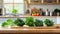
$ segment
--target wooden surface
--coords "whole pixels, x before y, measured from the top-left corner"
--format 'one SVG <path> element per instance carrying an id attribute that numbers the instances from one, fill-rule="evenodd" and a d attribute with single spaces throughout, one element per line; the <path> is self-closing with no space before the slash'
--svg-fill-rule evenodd
<path id="1" fill-rule="evenodd" d="M 23 18 L 30 17 L 39 18 L 44 17 L 42 18 L 46 18 L 49 17 L 47 18 L 51 17 L 52 19 L 52 17 L 56 18 L 58 16 L 37 16 L 25 15 L 14 16 L 10 15 L 11 16 L 6 15 L 8 16 L 0 16 L 0 18 Z"/>
<path id="2" fill-rule="evenodd" d="M 45 4 L 52 5 L 50 4 L 54 5 L 55 3 L 55 5 L 60 4 L 59 1 L 60 0 L 56 0 L 56 2 L 52 1 L 51 3 L 45 2 L 44 1 L 44 0 L 39 1 L 41 2 L 36 2 L 32 1 L 31 3 L 31 0 L 30 1 L 30 3 L 28 4 L 33 5 L 45 5 L 43 4 L 47 5 Z"/>
<path id="3" fill-rule="evenodd" d="M 39 33 L 60 33 L 60 27 L 55 26 L 57 27 L 54 26 L 52 27 L 13 27 L 9 29 L 3 28 L 2 30 L 0 27 L 0 33 L 36 33 L 34 34 Z"/>

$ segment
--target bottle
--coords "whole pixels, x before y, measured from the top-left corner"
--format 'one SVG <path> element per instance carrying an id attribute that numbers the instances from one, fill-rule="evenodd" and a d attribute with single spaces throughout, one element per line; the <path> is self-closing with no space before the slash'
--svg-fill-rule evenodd
<path id="1" fill-rule="evenodd" d="M 46 16 L 48 16 L 48 8 L 46 11 Z"/>
<path id="2" fill-rule="evenodd" d="M 52 12 L 50 12 L 50 16 L 52 16 Z"/>
<path id="3" fill-rule="evenodd" d="M 0 16 L 2 16 L 2 8 L 0 8 Z"/>
<path id="4" fill-rule="evenodd" d="M 59 12 L 57 12 L 57 16 L 59 16 Z"/>
<path id="5" fill-rule="evenodd" d="M 40 12 L 41 16 L 45 16 L 45 12 L 40 8 Z"/>
<path id="6" fill-rule="evenodd" d="M 51 15 L 49 10 L 47 8 L 46 15 L 46 16 L 50 16 Z"/>

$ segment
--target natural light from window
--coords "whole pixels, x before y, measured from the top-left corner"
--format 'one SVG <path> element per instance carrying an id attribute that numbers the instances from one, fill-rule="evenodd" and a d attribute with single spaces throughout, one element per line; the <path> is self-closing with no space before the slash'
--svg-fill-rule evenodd
<path id="1" fill-rule="evenodd" d="M 11 14 L 12 12 L 12 10 L 13 8 L 18 10 L 18 14 L 24 14 L 24 0 L 4 0 L 3 3 L 4 3 L 4 7 L 6 10 L 6 14 Z"/>

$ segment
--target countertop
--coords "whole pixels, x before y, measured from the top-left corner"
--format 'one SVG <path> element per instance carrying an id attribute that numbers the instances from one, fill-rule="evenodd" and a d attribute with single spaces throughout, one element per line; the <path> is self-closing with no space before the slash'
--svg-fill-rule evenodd
<path id="1" fill-rule="evenodd" d="M 58 27 L 14 27 L 9 29 L 3 28 L 1 29 L 0 27 L 0 33 L 60 33 L 60 28 Z"/>
<path id="2" fill-rule="evenodd" d="M 53 18 L 51 17 L 55 18 L 60 16 L 32 16 L 29 14 L 25 14 L 23 15 L 15 15 L 17 16 L 10 15 L 0 16 L 0 18 L 23 18 L 30 17 L 41 18 L 48 18 L 46 17 L 50 18 L 49 17 Z"/>

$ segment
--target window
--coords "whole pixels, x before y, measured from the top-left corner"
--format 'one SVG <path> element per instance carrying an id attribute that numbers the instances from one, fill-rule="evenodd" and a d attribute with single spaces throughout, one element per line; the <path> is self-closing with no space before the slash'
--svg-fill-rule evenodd
<path id="1" fill-rule="evenodd" d="M 17 9 L 18 10 L 18 14 L 24 14 L 24 0 L 5 0 L 3 1 L 4 3 L 4 7 L 6 10 L 6 14 L 11 14 L 12 13 L 12 9 Z"/>

